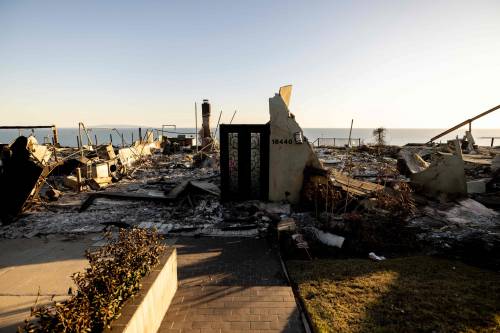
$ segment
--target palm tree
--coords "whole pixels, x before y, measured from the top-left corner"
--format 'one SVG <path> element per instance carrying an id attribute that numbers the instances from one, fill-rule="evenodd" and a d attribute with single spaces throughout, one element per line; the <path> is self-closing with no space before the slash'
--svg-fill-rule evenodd
<path id="1" fill-rule="evenodd" d="M 386 130 L 384 127 L 381 127 L 374 129 L 372 133 L 375 138 L 377 147 L 378 146 L 383 146 L 386 144 L 385 140 Z"/>

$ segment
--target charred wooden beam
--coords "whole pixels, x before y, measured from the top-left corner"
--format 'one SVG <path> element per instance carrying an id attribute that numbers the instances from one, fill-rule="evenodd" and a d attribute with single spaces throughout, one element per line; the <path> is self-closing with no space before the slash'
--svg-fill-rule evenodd
<path id="1" fill-rule="evenodd" d="M 500 105 L 497 105 L 497 106 L 486 111 L 474 117 L 464 121 L 458 124 L 434 137 L 429 140 L 429 143 L 434 141 L 444 136 L 445 135 L 450 133 L 454 131 L 467 124 L 469 124 L 469 131 L 471 131 L 471 124 L 473 121 L 478 119 L 498 109 L 500 109 Z"/>

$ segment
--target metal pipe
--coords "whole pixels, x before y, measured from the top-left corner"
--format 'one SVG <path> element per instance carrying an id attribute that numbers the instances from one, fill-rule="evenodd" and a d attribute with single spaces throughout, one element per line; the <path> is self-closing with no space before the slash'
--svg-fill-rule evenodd
<path id="1" fill-rule="evenodd" d="M 234 118 L 237 112 L 237 110 L 235 110 L 232 117 L 230 121 L 230 124 L 232 124 Z"/>
<path id="2" fill-rule="evenodd" d="M 353 118 L 351 121 L 350 131 L 349 132 L 349 136 L 348 147 L 352 146 L 351 145 L 351 138 L 353 123 Z"/>
<path id="3" fill-rule="evenodd" d="M 37 129 L 48 128 L 52 128 L 56 126 L 54 125 L 46 125 L 42 126 L 0 126 L 0 129 Z"/>
<path id="4" fill-rule="evenodd" d="M 195 101 L 195 138 L 196 152 L 198 152 L 198 129 L 197 118 L 197 104 Z"/>
<path id="5" fill-rule="evenodd" d="M 219 125 L 222 113 L 222 111 L 221 109 L 219 116 L 215 132 L 214 133 L 214 139 L 216 138 Z"/>
<path id="6" fill-rule="evenodd" d="M 79 125 L 78 138 L 79 147 L 81 154 L 82 159 L 83 157 L 83 145 L 81 137 L 81 124 L 82 124 L 80 121 Z"/>
<path id="7" fill-rule="evenodd" d="M 172 124 L 165 124 L 167 125 L 162 125 L 161 132 L 163 137 L 163 133 L 166 132 L 168 133 L 168 131 L 164 131 L 164 128 L 167 127 L 172 127 L 174 128 L 174 132 L 176 132 L 176 125 Z"/>
<path id="8" fill-rule="evenodd" d="M 88 141 L 88 145 L 91 146 L 93 145 L 89 134 L 83 122 L 80 122 L 79 125 L 80 141 L 81 139 L 81 129 L 83 129 L 86 135 Z M 83 142 L 81 140 L 81 142 L 83 146 Z"/>

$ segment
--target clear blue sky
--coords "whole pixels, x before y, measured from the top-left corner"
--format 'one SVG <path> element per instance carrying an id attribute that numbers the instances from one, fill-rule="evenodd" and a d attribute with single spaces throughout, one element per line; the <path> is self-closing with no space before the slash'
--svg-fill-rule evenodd
<path id="1" fill-rule="evenodd" d="M 223 110 L 223 121 L 228 122 L 234 109 L 238 110 L 237 123 L 265 123 L 268 119 L 268 99 L 284 84 L 294 84 L 291 107 L 302 127 L 347 127 L 353 117 L 357 127 L 447 127 L 500 103 L 500 1 L 148 1 L 8 1 L 0 0 L 0 111 L 3 124 L 28 124 L 55 123 L 60 126 L 76 126 L 79 120 L 89 124 L 127 124 L 156 126 L 173 122 L 181 126 L 194 126 L 193 103 L 209 97 L 216 112 Z M 500 128 L 500 111 L 477 123 L 476 127 Z"/>

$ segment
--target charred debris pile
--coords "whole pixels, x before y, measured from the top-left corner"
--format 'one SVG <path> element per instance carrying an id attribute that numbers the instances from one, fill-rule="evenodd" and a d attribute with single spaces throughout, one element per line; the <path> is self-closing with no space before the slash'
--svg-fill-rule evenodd
<path id="1" fill-rule="evenodd" d="M 52 144 L 40 144 L 32 137 L 19 137 L 12 144 L 2 146 L 1 188 L 1 217 L 0 238 L 49 237 L 53 234 L 75 235 L 119 228 L 156 228 L 162 235 L 177 236 L 267 237 L 277 240 L 288 257 L 369 257 L 374 260 L 422 253 L 448 256 L 498 269 L 500 265 L 500 147 L 477 147 L 470 129 L 463 138 L 442 143 L 410 144 L 400 147 L 384 145 L 380 139 L 374 145 L 365 145 L 359 140 L 332 139 L 333 144 L 321 146 L 309 142 L 289 109 L 291 86 L 285 86 L 269 100 L 270 121 L 265 124 L 220 125 L 220 142 L 210 130 L 210 107 L 207 100 L 202 106 L 203 125 L 196 138 L 156 136 L 150 131 L 130 146 L 96 145 L 88 138 L 88 145 L 83 145 L 80 138 L 78 148 L 61 148 L 54 139 Z"/>
<path id="2" fill-rule="evenodd" d="M 215 227 L 226 217 L 231 216 L 220 203 L 218 152 L 212 146 L 197 153 L 193 150 L 190 139 L 179 145 L 178 140 L 164 137 L 156 138 L 150 135 L 150 139 L 125 148 L 114 147 L 110 144 L 93 147 L 73 148 L 61 148 L 50 145 L 28 145 L 25 141 L 34 141 L 33 137 L 19 137 L 13 144 L 4 147 L 4 159 L 2 170 L 2 202 L 10 203 L 2 206 L 2 226 L 0 233 L 3 237 L 11 238 L 43 236 L 54 234 L 73 234 L 99 232 L 110 227 L 127 228 L 134 227 L 155 228 L 164 234 L 169 233 L 196 234 L 201 232 L 210 233 L 231 233 L 231 224 L 224 224 L 224 230 Z M 34 154 L 40 150 L 48 153 L 43 160 Z M 252 233 L 257 234 L 261 227 L 254 223 Z M 35 172 L 28 174 L 24 165 L 30 166 Z M 20 149 L 22 158 L 18 157 Z"/>
<path id="3" fill-rule="evenodd" d="M 310 255 L 300 248 L 312 248 L 316 255 L 355 256 L 369 256 L 376 261 L 387 257 L 420 253 L 444 255 L 491 267 L 500 267 L 498 255 L 500 248 L 500 219 L 498 213 L 500 198 L 498 156 L 500 148 L 471 146 L 464 140 L 455 140 L 442 144 L 408 145 L 401 147 L 390 146 L 328 147 L 315 148 L 324 165 L 323 169 L 307 168 L 302 195 L 303 212 L 295 214 L 293 223 L 295 230 L 290 236 L 311 241 L 296 245 L 295 255 Z"/>

